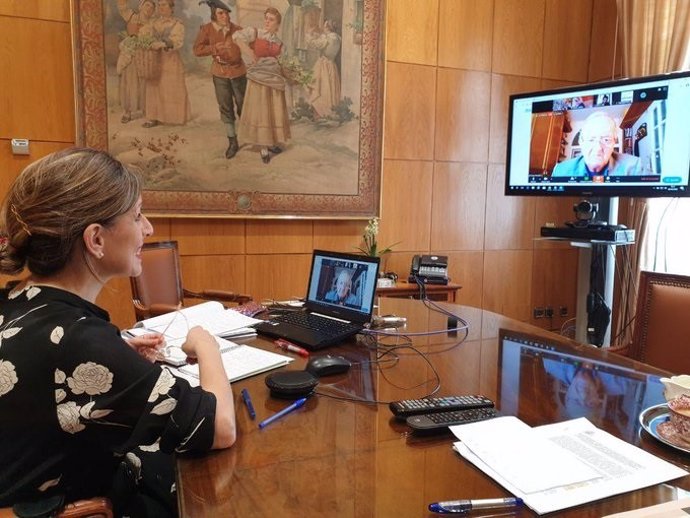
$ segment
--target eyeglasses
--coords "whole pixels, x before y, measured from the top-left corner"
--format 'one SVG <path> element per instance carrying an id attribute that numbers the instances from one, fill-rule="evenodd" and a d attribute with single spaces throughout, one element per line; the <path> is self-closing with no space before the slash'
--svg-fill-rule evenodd
<path id="1" fill-rule="evenodd" d="M 600 145 L 611 146 L 616 140 L 612 137 L 589 137 L 582 140 L 590 145 L 598 144 Z"/>

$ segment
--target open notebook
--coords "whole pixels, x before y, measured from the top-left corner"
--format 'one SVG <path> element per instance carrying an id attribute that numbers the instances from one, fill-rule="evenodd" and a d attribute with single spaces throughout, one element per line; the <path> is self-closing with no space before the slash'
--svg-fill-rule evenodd
<path id="1" fill-rule="evenodd" d="M 217 337 L 221 352 L 221 358 L 229 381 L 233 382 L 286 365 L 291 362 L 292 358 L 244 344 L 239 344 Z M 193 387 L 199 384 L 199 364 L 185 364 L 174 370 L 190 382 Z"/>
<path id="2" fill-rule="evenodd" d="M 250 326 L 260 321 L 230 309 L 226 309 L 220 302 L 210 301 L 138 322 L 135 327 L 124 332 L 126 338 L 151 333 L 162 333 L 166 340 L 166 347 L 162 350 L 158 361 L 177 367 L 176 371 L 181 374 L 193 384 L 198 384 L 198 365 L 187 365 L 187 358 L 181 347 L 185 340 L 189 329 L 195 326 L 201 326 L 214 336 L 219 345 L 226 372 L 231 382 L 286 365 L 292 361 L 290 357 L 247 345 L 229 341 L 225 338 L 238 339 L 256 335 L 256 331 Z"/>

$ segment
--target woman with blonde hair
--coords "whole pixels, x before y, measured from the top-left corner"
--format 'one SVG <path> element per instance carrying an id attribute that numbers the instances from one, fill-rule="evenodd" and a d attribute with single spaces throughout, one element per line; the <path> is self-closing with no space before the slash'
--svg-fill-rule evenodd
<path id="1" fill-rule="evenodd" d="M 230 447 L 236 436 L 232 394 L 214 337 L 199 327 L 191 329 L 182 350 L 200 366 L 200 387 L 195 388 L 150 360 L 162 343 L 161 335 L 149 335 L 126 342 L 103 309 L 94 302 L 109 279 L 140 275 L 142 244 L 154 230 L 142 211 L 141 186 L 138 177 L 107 153 L 77 147 L 51 154 L 28 166 L 13 183 L 0 210 L 0 273 L 14 275 L 28 269 L 26 278 L 0 295 L 0 431 L 0 507 L 63 496 L 66 501 L 100 495 L 111 498 L 117 516 L 176 516 L 173 453 Z"/>

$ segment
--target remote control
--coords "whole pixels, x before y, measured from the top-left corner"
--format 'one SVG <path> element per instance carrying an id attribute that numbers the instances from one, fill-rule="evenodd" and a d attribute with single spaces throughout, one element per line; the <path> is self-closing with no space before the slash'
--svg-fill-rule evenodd
<path id="1" fill-rule="evenodd" d="M 465 424 L 491 419 L 500 415 L 496 409 L 492 407 L 490 408 L 479 408 L 447 412 L 411 416 L 407 418 L 406 423 L 412 428 L 414 432 L 419 434 L 440 432 L 447 431 L 450 426 Z"/>
<path id="2" fill-rule="evenodd" d="M 404 420 L 412 415 L 425 414 L 479 408 L 494 407 L 493 401 L 481 395 L 464 395 L 462 396 L 450 396 L 433 398 L 413 399 L 396 401 L 389 404 L 390 409 L 397 419 Z"/>

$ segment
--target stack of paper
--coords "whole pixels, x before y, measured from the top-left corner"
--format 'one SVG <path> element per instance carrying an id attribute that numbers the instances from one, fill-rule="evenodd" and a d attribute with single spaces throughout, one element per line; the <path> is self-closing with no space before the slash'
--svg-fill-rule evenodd
<path id="1" fill-rule="evenodd" d="M 494 479 L 540 515 L 660 483 L 687 475 L 687 472 L 599 429 L 584 418 L 533 428 L 514 417 L 500 417 L 494 419 L 450 428 L 461 441 L 454 444 L 454 449 Z"/>
<path id="2" fill-rule="evenodd" d="M 193 385 L 199 385 L 199 371 L 197 365 L 187 365 L 187 358 L 182 348 L 189 330 L 195 326 L 201 326 L 214 336 L 219 345 L 224 366 L 230 382 L 286 365 L 292 361 L 290 357 L 246 345 L 241 345 L 224 339 L 229 338 L 239 339 L 257 335 L 255 329 L 248 327 L 261 321 L 226 308 L 219 302 L 211 301 L 141 321 L 132 329 L 125 331 L 126 335 L 137 336 L 149 333 L 159 333 L 164 335 L 166 343 L 159 360 L 179 368 L 172 371 L 186 379 Z"/>
<path id="3" fill-rule="evenodd" d="M 260 320 L 244 315 L 234 310 L 225 308 L 220 302 L 211 301 L 150 318 L 137 323 L 133 330 L 129 330 L 129 334 L 140 334 L 144 332 L 162 333 L 166 338 L 167 345 L 175 345 L 183 343 L 189 329 L 195 326 L 201 326 L 214 335 L 228 338 L 253 332 L 255 335 L 255 329 L 248 327 L 260 322 Z"/>

